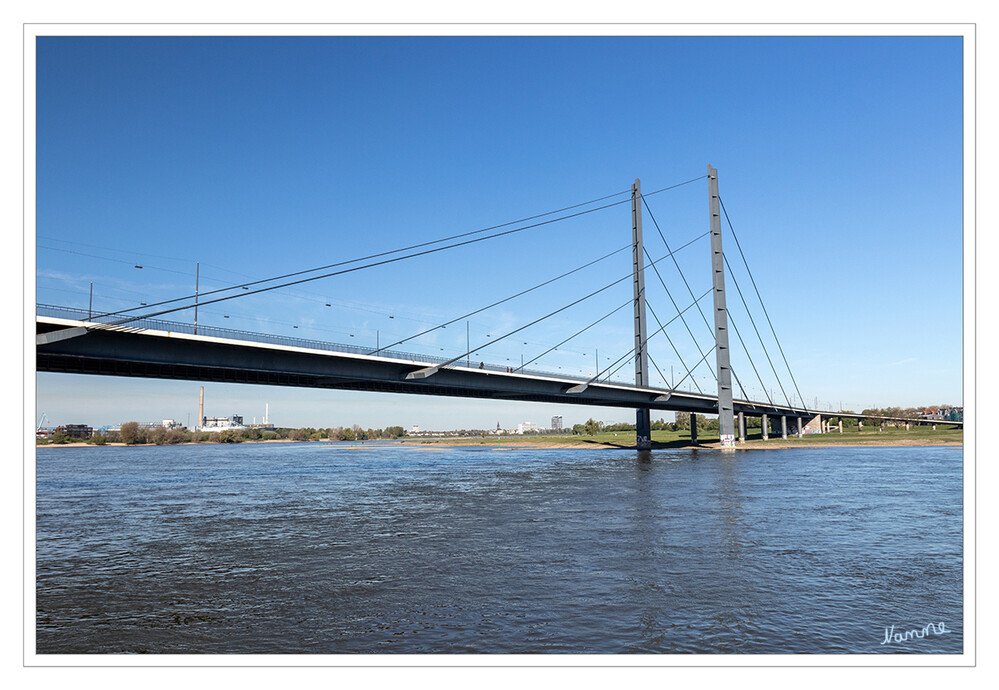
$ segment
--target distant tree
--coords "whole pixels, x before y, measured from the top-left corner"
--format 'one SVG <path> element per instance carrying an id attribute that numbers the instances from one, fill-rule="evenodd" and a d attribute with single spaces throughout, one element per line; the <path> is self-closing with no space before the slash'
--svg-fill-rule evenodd
<path id="1" fill-rule="evenodd" d="M 149 432 L 148 437 L 151 442 L 157 445 L 162 445 L 166 442 L 167 430 L 165 427 L 159 426 Z"/>
<path id="2" fill-rule="evenodd" d="M 881 410 L 876 408 L 869 408 L 864 410 L 860 413 L 866 417 L 862 421 L 867 425 L 878 425 L 881 421 L 877 417 L 883 416 Z"/>
<path id="3" fill-rule="evenodd" d="M 676 412 L 675 417 L 676 421 L 674 422 L 679 430 L 690 430 L 690 414 L 686 412 Z"/>
<path id="4" fill-rule="evenodd" d="M 597 434 L 602 428 L 603 424 L 590 418 L 587 422 L 583 425 L 585 430 L 586 435 L 593 436 Z"/>
<path id="5" fill-rule="evenodd" d="M 69 441 L 68 437 L 60 432 L 57 431 L 52 433 L 51 439 L 51 443 L 56 444 L 65 444 Z"/>
<path id="6" fill-rule="evenodd" d="M 242 435 L 238 429 L 225 429 L 217 434 L 216 442 L 221 443 L 240 443 L 243 439 Z"/>
<path id="7" fill-rule="evenodd" d="M 307 429 L 291 429 L 288 434 L 288 438 L 293 441 L 305 441 L 309 439 L 310 433 Z"/>
<path id="8" fill-rule="evenodd" d="M 120 433 L 121 441 L 127 445 L 132 445 L 140 442 L 140 430 L 137 422 L 132 421 L 121 424 Z"/>

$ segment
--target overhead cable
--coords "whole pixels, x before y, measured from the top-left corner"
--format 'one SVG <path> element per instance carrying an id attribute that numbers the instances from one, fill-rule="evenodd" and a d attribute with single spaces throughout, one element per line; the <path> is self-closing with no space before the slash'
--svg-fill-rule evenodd
<path id="1" fill-rule="evenodd" d="M 805 410 L 807 411 L 807 407 L 798 387 L 772 323 L 767 310 L 757 287 L 750 268 L 749 267 L 739 241 L 724 204 L 719 194 L 719 201 L 729 227 L 735 240 L 741 256 L 749 274 L 751 281 L 767 320 L 793 384 Z"/>
<path id="2" fill-rule="evenodd" d="M 199 298 L 236 289 L 241 289 L 288 278 L 356 263 L 416 249 L 497 229 L 586 205 L 625 193 L 621 192 L 609 196 L 518 220 L 409 246 L 353 259 L 258 280 L 243 283 L 198 294 Z M 445 250 L 516 233 L 584 215 L 625 203 L 630 200 L 626 199 L 575 213 L 474 239 L 365 265 L 349 270 L 358 270 Z M 340 271 L 303 280 L 238 294 L 239 297 L 342 274 L 350 271 Z M 196 298 L 194 294 L 154 303 L 146 306 L 159 306 Z M 104 314 L 108 316 L 122 314 L 140 309 L 137 307 Z"/>
<path id="3" fill-rule="evenodd" d="M 723 259 L 738 293 L 763 350 L 773 373 L 789 407 L 793 407 L 785 391 L 774 366 L 771 358 L 756 325 L 737 280 L 726 257 L 723 254 Z M 752 361 L 747 348 L 747 356 L 750 356 L 750 361 Z M 761 386 L 763 384 L 761 379 Z"/>
<path id="4" fill-rule="evenodd" d="M 634 273 L 630 272 L 620 278 L 586 295 L 527 324 L 479 346 L 436 366 L 438 368 L 447 366 L 467 357 L 473 352 L 477 352 L 486 348 L 570 308 L 632 277 Z M 675 251 L 679 251 L 708 235 L 710 233 L 705 233 L 691 240 Z M 665 260 L 665 255 L 656 260 L 656 262 Z"/>
<path id="5" fill-rule="evenodd" d="M 379 349 L 380 350 L 388 349 L 436 330 L 447 326 L 482 312 L 550 284 L 604 260 L 631 247 L 631 243 L 565 273 L 508 297 L 476 310 L 442 323 Z M 368 354 L 375 354 L 375 350 Z"/>

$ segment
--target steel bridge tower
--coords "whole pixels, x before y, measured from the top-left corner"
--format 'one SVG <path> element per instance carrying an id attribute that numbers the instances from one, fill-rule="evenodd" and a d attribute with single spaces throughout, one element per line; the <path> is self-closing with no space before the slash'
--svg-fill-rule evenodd
<path id="1" fill-rule="evenodd" d="M 734 414 L 728 334 L 727 313 L 724 280 L 724 257 L 722 246 L 717 170 L 709 164 L 707 168 L 709 185 L 709 202 L 715 334 L 718 395 L 718 411 L 720 440 L 722 449 L 735 449 Z"/>
<path id="2" fill-rule="evenodd" d="M 635 347 L 635 384 L 646 389 L 649 385 L 645 304 L 644 267 L 644 253 L 642 233 L 642 215 L 641 211 L 642 199 L 640 181 L 637 177 L 632 187 L 632 219 L 634 291 Z M 636 408 L 636 440 L 638 450 L 651 450 L 651 433 L 650 408 Z"/>

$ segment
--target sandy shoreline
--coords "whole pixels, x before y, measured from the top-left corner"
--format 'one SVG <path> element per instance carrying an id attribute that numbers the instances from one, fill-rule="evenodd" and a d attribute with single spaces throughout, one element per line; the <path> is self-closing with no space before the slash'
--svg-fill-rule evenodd
<path id="1" fill-rule="evenodd" d="M 353 447 L 372 449 L 380 447 L 404 447 L 422 450 L 476 448 L 490 448 L 494 450 L 551 450 L 555 449 L 578 450 L 636 450 L 633 446 L 588 442 L 566 443 L 505 440 L 501 445 L 490 441 L 457 443 L 449 442 L 409 442 L 405 441 L 361 443 Z M 922 439 L 877 440 L 849 442 L 800 442 L 786 441 L 782 440 L 756 441 L 737 444 L 737 449 L 769 449 L 845 447 L 942 447 L 964 448 L 962 442 L 928 442 Z M 720 443 L 701 443 L 696 446 L 671 443 L 653 445 L 653 450 L 698 448 L 706 450 L 720 449 Z M 61 444 L 49 444 L 35 447 L 127 447 L 122 443 L 109 443 L 102 446 L 80 442 Z M 255 441 L 243 441 L 244 444 L 271 443 L 316 443 L 279 439 Z M 179 446 L 194 445 L 227 445 L 207 442 L 199 443 L 188 442 L 176 444 L 162 444 Z M 136 444 L 130 447 L 154 446 L 156 444 Z"/>
<path id="2" fill-rule="evenodd" d="M 891 442 L 880 441 L 861 442 L 799 443 L 780 440 L 763 442 L 737 443 L 736 450 L 843 447 L 949 447 L 962 448 L 964 443 L 950 442 L 928 443 L 920 440 L 908 439 L 902 439 Z M 543 443 L 531 442 L 519 443 L 515 442 L 505 443 L 501 446 L 488 443 L 444 444 L 404 443 L 408 447 L 430 450 L 437 448 L 456 449 L 471 447 L 477 448 L 488 447 L 499 450 L 510 449 L 540 450 L 563 449 L 571 449 L 584 450 L 588 449 L 625 450 L 634 451 L 636 447 L 593 442 L 571 443 Z M 701 443 L 696 445 L 654 444 L 652 450 L 679 449 L 721 449 L 720 443 Z"/>
<path id="3" fill-rule="evenodd" d="M 73 442 L 62 444 L 52 444 L 36 445 L 36 448 L 47 447 L 45 448 L 64 447 L 93 447 L 97 448 L 104 447 L 136 447 L 155 446 L 155 443 L 135 444 L 129 445 L 119 442 L 109 443 L 99 446 L 99 445 L 82 442 Z M 271 440 L 248 441 L 244 441 L 240 443 L 297 443 L 289 439 L 269 439 Z M 189 442 L 170 444 L 160 444 L 163 445 L 181 446 L 194 445 L 228 445 L 224 444 L 214 443 L 206 441 L 201 443 Z"/>

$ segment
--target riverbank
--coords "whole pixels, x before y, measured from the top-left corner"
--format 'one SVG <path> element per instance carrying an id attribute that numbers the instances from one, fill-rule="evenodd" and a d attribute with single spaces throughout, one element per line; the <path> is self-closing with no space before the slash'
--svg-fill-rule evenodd
<path id="1" fill-rule="evenodd" d="M 778 449 L 820 447 L 948 447 L 963 448 L 963 441 L 957 441 L 918 439 L 890 439 L 882 439 L 843 441 L 833 439 L 811 440 L 788 439 L 756 440 L 736 443 L 736 449 Z M 515 449 L 536 450 L 563 449 L 608 449 L 635 450 L 635 444 L 613 443 L 594 441 L 579 441 L 574 443 L 535 441 L 504 440 L 499 444 L 488 441 L 468 441 L 464 442 L 448 440 L 425 442 L 405 442 L 405 446 L 427 450 L 470 447 L 491 447 L 497 450 Z M 653 442 L 652 450 L 687 448 L 712 449 L 721 449 L 720 441 L 691 444 L 688 440 L 683 441 L 665 442 Z"/>
<path id="2" fill-rule="evenodd" d="M 810 434 L 800 438 L 791 435 L 788 439 L 774 438 L 764 440 L 758 437 L 737 443 L 737 449 L 776 449 L 814 447 L 883 447 L 936 446 L 963 447 L 963 433 L 959 428 L 934 431 L 927 429 L 913 429 L 909 431 L 903 430 Z M 575 450 L 596 449 L 607 450 L 612 449 L 635 450 L 635 436 L 620 432 L 616 434 L 604 433 L 591 437 L 580 436 L 524 437 L 476 438 L 452 438 L 430 439 L 420 438 L 358 442 L 353 448 L 371 448 L 400 445 L 423 450 L 466 447 L 535 450 L 560 449 Z M 685 432 L 653 432 L 653 450 L 686 448 L 717 449 L 721 447 L 717 438 L 706 437 L 693 446 Z M 109 443 L 102 446 L 80 442 L 60 444 L 47 444 L 38 447 L 125 447 L 124 443 Z M 272 439 L 241 442 L 271 444 L 310 443 L 287 439 Z M 213 445 L 209 442 L 197 443 L 187 442 L 173 445 Z M 151 446 L 156 444 L 138 444 L 131 447 Z"/>
<path id="3" fill-rule="evenodd" d="M 158 445 L 153 443 L 137 444 L 127 444 L 119 442 L 113 442 L 100 445 L 83 442 L 69 442 L 58 444 L 53 443 L 43 444 L 36 444 L 36 447 L 50 447 L 54 448 L 59 447 L 92 447 L 96 448 L 103 447 L 134 447 L 153 446 Z M 289 439 L 271 439 L 267 440 L 243 441 L 240 443 L 259 443 L 263 444 L 284 443 L 297 443 Z M 192 445 L 226 445 L 206 441 L 204 442 L 187 442 L 172 444 L 160 444 L 163 445 L 189 446 Z"/>
<path id="4" fill-rule="evenodd" d="M 876 429 L 859 431 L 855 429 L 823 434 L 807 434 L 800 438 L 791 434 L 784 440 L 778 435 L 763 441 L 759 428 L 749 430 L 749 437 L 746 441 L 737 443 L 737 449 L 767 449 L 817 447 L 852 447 L 963 446 L 963 430 L 959 428 L 912 427 L 908 430 L 901 428 L 890 428 L 880 431 Z M 464 447 L 468 446 L 531 449 L 634 449 L 636 444 L 634 432 L 601 432 L 591 436 L 566 435 L 552 436 L 529 436 L 474 438 L 402 439 L 405 444 L 423 448 Z M 658 430 L 652 432 L 652 449 L 673 449 L 684 448 L 721 449 L 717 432 L 702 432 L 697 444 L 692 444 L 688 431 L 672 431 Z"/>

